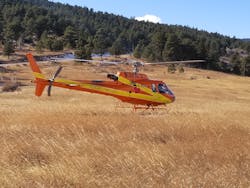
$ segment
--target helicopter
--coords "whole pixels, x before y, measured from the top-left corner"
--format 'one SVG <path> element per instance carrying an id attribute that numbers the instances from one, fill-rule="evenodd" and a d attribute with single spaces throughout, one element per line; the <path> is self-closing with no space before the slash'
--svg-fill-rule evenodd
<path id="1" fill-rule="evenodd" d="M 31 53 L 28 53 L 26 56 L 29 62 L 31 68 L 35 77 L 34 83 L 36 84 L 35 95 L 37 96 L 41 96 L 46 86 L 48 86 L 47 94 L 51 97 L 51 90 L 52 86 L 92 93 L 104 95 L 111 96 L 120 100 L 123 102 L 129 103 L 134 105 L 134 109 L 155 109 L 156 106 L 169 104 L 175 102 L 175 96 L 171 89 L 162 81 L 149 79 L 146 74 L 139 73 L 139 67 L 144 65 L 138 61 L 133 63 L 133 72 L 119 72 L 116 74 L 107 74 L 107 78 L 111 81 L 97 80 L 71 80 L 60 78 L 58 76 L 62 70 L 63 66 L 59 66 L 59 67 L 54 74 L 50 79 L 46 79 L 45 75 L 41 71 L 35 59 Z M 86 60 L 76 59 L 76 61 L 91 62 L 91 60 Z M 111 62 L 104 62 L 108 64 Z M 104 63 L 102 60 L 101 63 Z"/>

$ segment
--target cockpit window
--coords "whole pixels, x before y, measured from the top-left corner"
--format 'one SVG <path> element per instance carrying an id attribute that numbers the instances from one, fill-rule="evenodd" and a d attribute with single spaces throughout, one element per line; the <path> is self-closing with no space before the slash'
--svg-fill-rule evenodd
<path id="1" fill-rule="evenodd" d="M 159 83 L 158 88 L 159 92 L 162 93 L 171 94 L 172 95 L 173 94 L 169 88 L 168 88 L 166 84 L 162 83 Z"/>

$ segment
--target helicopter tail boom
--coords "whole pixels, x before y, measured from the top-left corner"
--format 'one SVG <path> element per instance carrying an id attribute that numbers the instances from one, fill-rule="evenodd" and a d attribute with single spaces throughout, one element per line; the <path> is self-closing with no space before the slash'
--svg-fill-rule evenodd
<path id="1" fill-rule="evenodd" d="M 26 56 L 30 64 L 30 66 L 33 72 L 38 73 L 42 74 L 40 73 L 42 73 L 39 67 L 36 62 L 36 61 L 31 53 L 28 53 Z"/>

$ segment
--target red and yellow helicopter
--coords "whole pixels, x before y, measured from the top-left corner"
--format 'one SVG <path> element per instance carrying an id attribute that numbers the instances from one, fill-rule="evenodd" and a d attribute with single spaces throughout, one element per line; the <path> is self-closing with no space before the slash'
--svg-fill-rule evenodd
<path id="1" fill-rule="evenodd" d="M 138 73 L 138 66 L 134 65 L 134 72 L 119 72 L 115 75 L 116 74 L 107 74 L 107 77 L 113 81 L 87 80 L 70 80 L 59 78 L 57 78 L 60 73 L 62 69 L 62 66 L 59 67 L 51 79 L 46 79 L 44 73 L 43 75 L 32 54 L 30 53 L 26 55 L 29 62 L 32 70 L 35 77 L 36 88 L 35 93 L 36 96 L 41 96 L 46 86 L 48 86 L 48 96 L 52 95 L 51 94 L 51 90 L 52 86 L 93 93 L 111 96 L 116 98 L 124 102 L 130 103 L 134 105 L 134 109 L 142 109 L 140 108 L 148 109 L 156 107 L 154 106 L 165 105 L 171 103 L 175 101 L 175 95 L 166 84 L 162 81 L 149 79 L 145 74 Z"/>

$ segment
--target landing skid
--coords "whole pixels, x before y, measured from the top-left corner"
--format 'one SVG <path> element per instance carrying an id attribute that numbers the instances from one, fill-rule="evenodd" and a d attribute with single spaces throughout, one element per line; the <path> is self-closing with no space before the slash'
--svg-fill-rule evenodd
<path id="1" fill-rule="evenodd" d="M 158 107 L 150 105 L 144 106 L 134 105 L 133 107 L 133 111 L 136 112 L 138 110 L 143 110 L 143 112 L 149 110 L 155 111 L 156 110 L 162 109 L 166 110 L 166 108 Z"/>
<path id="2" fill-rule="evenodd" d="M 132 110 L 134 112 L 138 112 L 136 111 L 144 112 L 148 110 L 156 111 L 157 110 L 165 110 L 167 109 L 163 107 L 159 107 L 151 105 L 144 105 L 146 106 L 140 105 L 133 105 Z M 131 106 L 126 106 L 119 104 L 117 104 L 116 107 L 118 109 L 123 108 L 127 109 L 131 109 Z M 143 110 L 141 111 L 139 110 Z"/>

